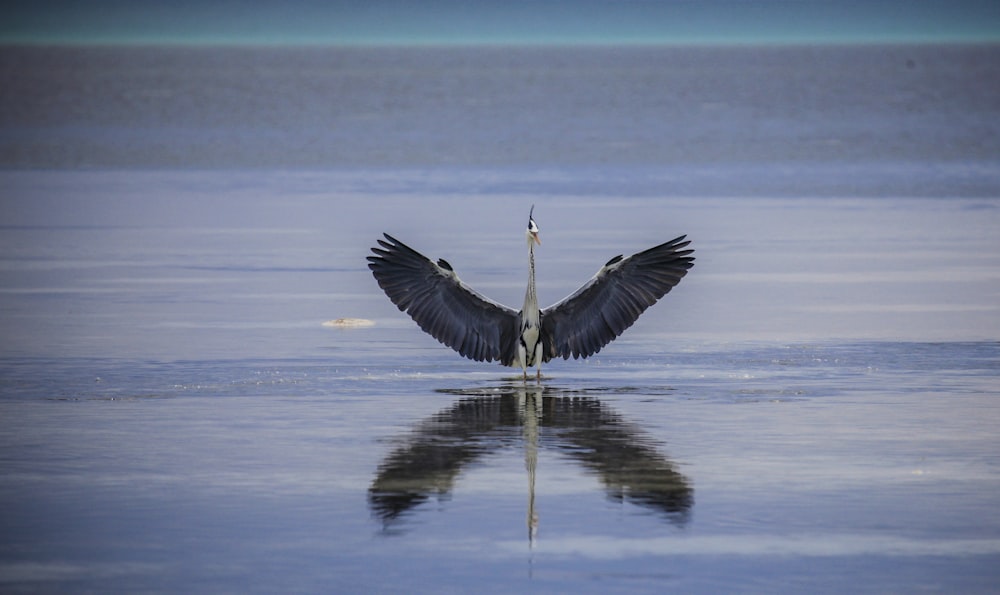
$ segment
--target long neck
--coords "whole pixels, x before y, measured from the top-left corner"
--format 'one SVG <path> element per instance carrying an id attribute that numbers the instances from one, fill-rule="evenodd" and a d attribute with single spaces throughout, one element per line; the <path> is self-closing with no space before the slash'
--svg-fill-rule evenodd
<path id="1" fill-rule="evenodd" d="M 532 326 L 538 326 L 540 321 L 538 301 L 536 296 L 535 267 L 533 245 L 529 244 L 529 276 L 524 305 L 522 312 L 525 321 Z"/>

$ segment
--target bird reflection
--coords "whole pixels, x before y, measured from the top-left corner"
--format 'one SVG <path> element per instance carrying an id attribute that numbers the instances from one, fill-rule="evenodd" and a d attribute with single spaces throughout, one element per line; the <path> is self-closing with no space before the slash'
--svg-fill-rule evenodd
<path id="1" fill-rule="evenodd" d="M 368 493 L 369 506 L 388 534 L 400 529 L 408 513 L 430 498 L 447 499 L 461 471 L 484 455 L 505 448 L 523 448 L 528 479 L 527 527 L 529 538 L 533 542 L 539 523 L 539 515 L 535 508 L 535 480 L 539 449 L 555 450 L 576 461 L 600 480 L 609 499 L 629 502 L 660 514 L 668 522 L 680 526 L 687 522 L 694 499 L 691 484 L 657 449 L 641 430 L 595 398 L 539 386 L 514 385 L 496 389 L 463 391 L 445 390 L 440 392 L 464 396 L 450 407 L 419 423 L 381 463 Z"/>

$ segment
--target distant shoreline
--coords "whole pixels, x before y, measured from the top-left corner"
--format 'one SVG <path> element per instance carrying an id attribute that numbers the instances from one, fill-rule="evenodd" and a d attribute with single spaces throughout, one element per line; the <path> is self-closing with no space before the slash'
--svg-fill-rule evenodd
<path id="1" fill-rule="evenodd" d="M 772 40 L 719 40 L 659 41 L 519 42 L 442 42 L 438 41 L 332 42 L 277 42 L 234 40 L 77 40 L 68 39 L 0 40 L 0 51 L 20 49 L 113 50 L 188 50 L 209 51 L 232 50 L 289 51 L 398 51 L 402 50 L 451 51 L 560 51 L 699 50 L 740 50 L 753 49 L 794 50 L 806 48 L 814 49 L 943 48 L 987 48 L 1000 46 L 1000 39 L 986 37 L 964 38 L 959 37 L 927 38 L 871 38 L 816 40 L 800 39 Z"/>

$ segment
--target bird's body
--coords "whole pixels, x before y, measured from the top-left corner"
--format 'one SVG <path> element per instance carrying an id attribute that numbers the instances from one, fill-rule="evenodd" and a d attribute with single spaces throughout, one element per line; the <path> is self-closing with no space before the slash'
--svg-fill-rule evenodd
<path id="1" fill-rule="evenodd" d="M 526 235 L 529 252 L 529 278 L 523 307 L 519 314 L 520 329 L 517 364 L 521 367 L 526 378 L 528 367 L 537 366 L 537 373 L 540 378 L 541 364 L 544 357 L 542 353 L 542 344 L 539 340 L 541 325 L 541 314 L 538 304 L 535 286 L 534 245 L 540 243 L 537 227 L 529 214 L 529 226 Z"/>
<path id="2" fill-rule="evenodd" d="M 641 313 L 677 285 L 693 265 L 693 252 L 683 236 L 625 258 L 620 255 L 609 260 L 588 283 L 566 298 L 545 309 L 539 309 L 535 281 L 534 247 L 541 244 L 531 211 L 526 235 L 529 252 L 529 278 L 523 308 L 518 311 L 488 299 L 463 283 L 443 258 L 436 263 L 386 233 L 368 258 L 369 266 L 380 286 L 399 309 L 408 313 L 422 329 L 464 356 L 477 361 L 497 361 L 503 365 L 520 367 L 526 379 L 528 367 L 536 367 L 539 378 L 542 364 L 556 357 L 586 358 L 594 354 L 632 325 Z"/>

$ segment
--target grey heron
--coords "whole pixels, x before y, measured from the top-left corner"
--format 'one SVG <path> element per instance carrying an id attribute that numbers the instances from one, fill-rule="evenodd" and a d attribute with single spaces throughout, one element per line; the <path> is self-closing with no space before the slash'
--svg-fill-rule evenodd
<path id="1" fill-rule="evenodd" d="M 529 367 L 537 367 L 537 378 L 541 378 L 541 364 L 557 357 L 585 358 L 597 353 L 634 323 L 641 314 L 678 284 L 693 265 L 693 251 L 684 235 L 626 258 L 621 255 L 613 257 L 582 287 L 554 305 L 540 310 L 536 294 L 534 248 L 541 243 L 531 207 L 526 235 L 529 261 L 528 283 L 523 308 L 519 311 L 486 298 L 460 280 L 450 264 L 442 258 L 435 262 L 386 233 L 367 259 L 376 280 L 393 304 L 406 313 L 426 332 L 463 356 L 478 361 L 497 361 L 505 366 L 520 367 L 526 380 Z"/>

